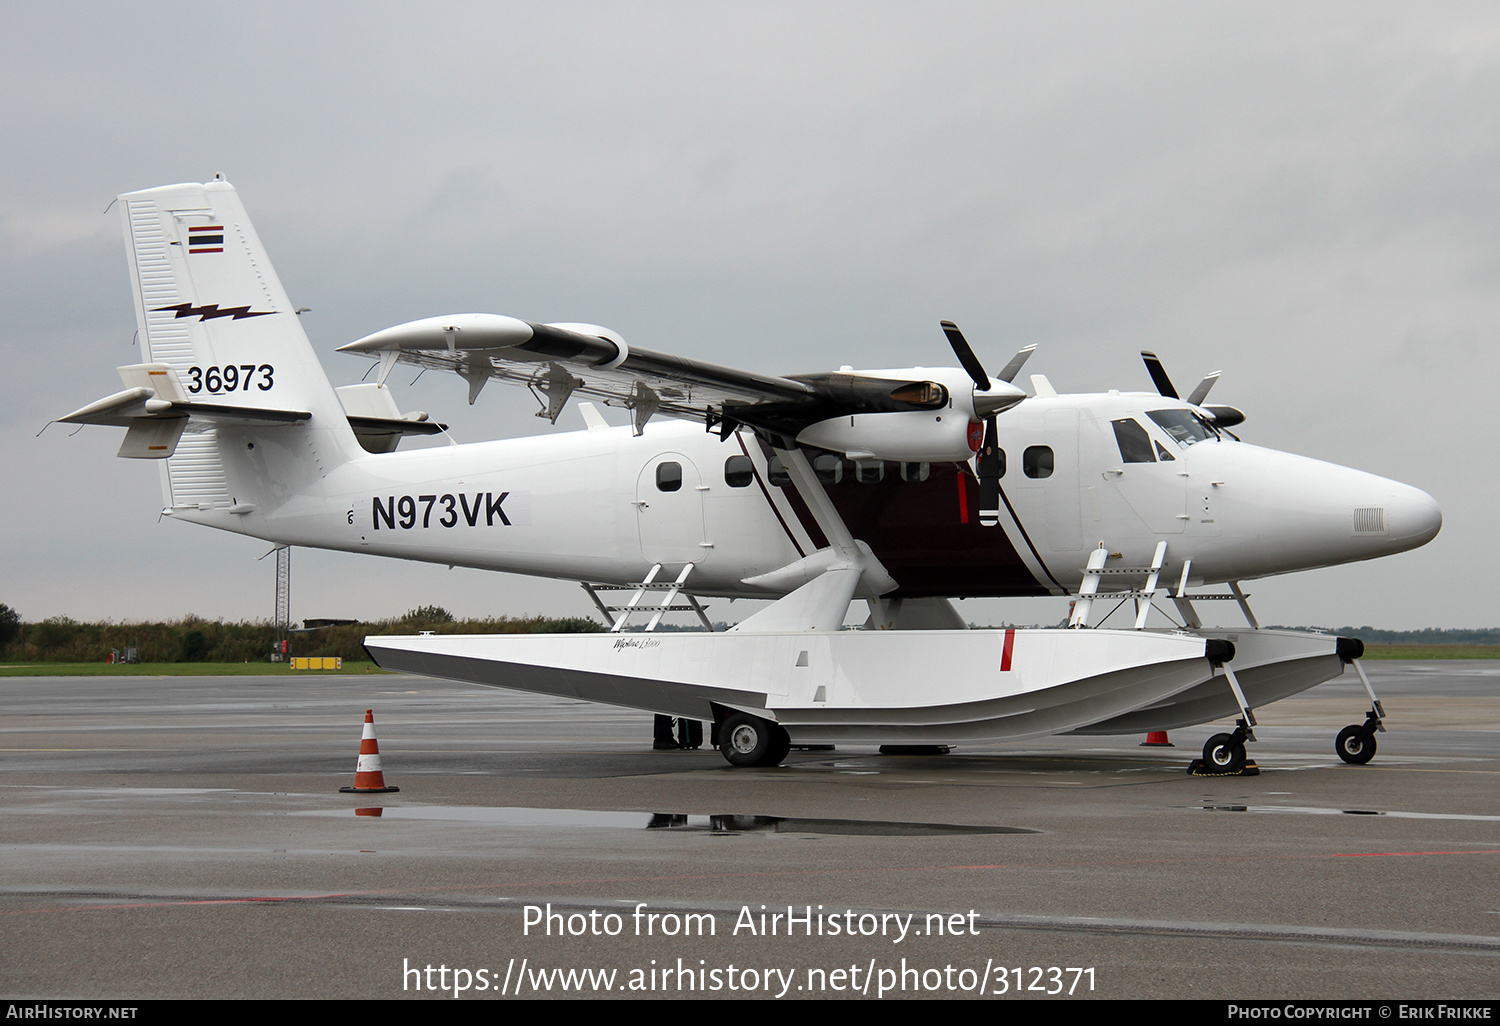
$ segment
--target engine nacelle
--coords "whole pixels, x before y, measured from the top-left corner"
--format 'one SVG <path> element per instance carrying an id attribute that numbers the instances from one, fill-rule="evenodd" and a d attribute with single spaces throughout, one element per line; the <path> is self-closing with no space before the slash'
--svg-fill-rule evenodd
<path id="1" fill-rule="evenodd" d="M 908 462 L 950 462 L 967 460 L 981 447 L 984 425 L 949 407 L 935 411 L 887 412 L 836 417 L 812 424 L 797 436 L 797 443 L 843 453 L 852 460 L 882 460 Z"/>

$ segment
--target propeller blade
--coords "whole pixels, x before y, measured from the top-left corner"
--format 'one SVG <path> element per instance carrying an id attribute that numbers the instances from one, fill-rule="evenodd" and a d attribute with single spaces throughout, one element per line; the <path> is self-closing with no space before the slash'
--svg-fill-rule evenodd
<path id="1" fill-rule="evenodd" d="M 1159 394 L 1165 397 L 1176 399 L 1180 397 L 1167 374 L 1161 362 L 1154 352 L 1142 351 L 1141 355 Z"/>
<path id="2" fill-rule="evenodd" d="M 999 482 L 1003 470 L 995 415 L 986 418 L 985 439 L 978 458 L 978 475 L 980 489 L 979 504 L 979 515 L 981 527 L 996 527 L 999 522 L 1000 489 Z"/>
<path id="3" fill-rule="evenodd" d="M 1036 348 L 1036 344 L 1031 344 L 1019 350 L 999 373 L 997 379 L 1013 383 L 1017 375 Z"/>
<path id="4" fill-rule="evenodd" d="M 1200 406 L 1213 386 L 1217 381 L 1221 373 L 1220 371 L 1215 371 L 1202 379 L 1185 401 L 1192 405 Z"/>
<path id="5" fill-rule="evenodd" d="M 991 387 L 990 379 L 961 332 L 953 322 L 945 320 L 940 324 L 962 367 L 970 376 L 979 390 L 988 391 Z"/>

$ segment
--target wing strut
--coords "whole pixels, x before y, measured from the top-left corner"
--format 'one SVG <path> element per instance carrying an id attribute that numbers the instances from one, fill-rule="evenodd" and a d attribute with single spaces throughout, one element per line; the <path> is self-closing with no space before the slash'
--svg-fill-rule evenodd
<path id="1" fill-rule="evenodd" d="M 775 449 L 794 484 L 830 545 L 779 570 L 746 583 L 773 583 L 810 577 L 805 584 L 731 629 L 739 631 L 794 630 L 837 630 L 841 627 L 850 602 L 857 595 L 868 600 L 875 609 L 881 605 L 880 597 L 898 587 L 868 545 L 855 539 L 834 506 L 801 448 Z"/>

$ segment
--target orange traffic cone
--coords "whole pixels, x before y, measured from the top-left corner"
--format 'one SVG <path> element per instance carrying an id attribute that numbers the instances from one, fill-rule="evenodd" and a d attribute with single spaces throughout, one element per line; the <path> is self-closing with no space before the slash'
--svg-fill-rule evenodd
<path id="1" fill-rule="evenodd" d="M 1141 745 L 1141 747 L 1153 746 L 1166 747 L 1176 747 L 1168 739 L 1168 735 L 1166 731 L 1153 731 L 1148 732 L 1147 739 Z"/>
<path id="2" fill-rule="evenodd" d="M 341 793 L 376 793 L 399 792 L 399 787 L 387 786 L 384 782 L 377 742 L 373 724 L 373 710 L 367 710 L 365 718 L 359 756 L 357 761 L 355 786 L 339 788 Z"/>

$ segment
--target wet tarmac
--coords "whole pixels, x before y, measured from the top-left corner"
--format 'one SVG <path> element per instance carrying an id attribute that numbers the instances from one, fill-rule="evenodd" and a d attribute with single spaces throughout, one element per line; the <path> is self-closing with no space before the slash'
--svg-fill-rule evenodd
<path id="1" fill-rule="evenodd" d="M 950 755 L 888 756 L 869 746 L 795 753 L 778 769 L 732 769 L 715 752 L 652 752 L 649 715 L 407 677 L 13 678 L 0 681 L 0 989 L 9 997 L 435 997 L 501 1001 L 515 996 L 956 997 L 1495 998 L 1500 979 L 1500 661 L 1367 663 L 1390 717 L 1372 764 L 1348 767 L 1332 751 L 1337 729 L 1364 718 L 1364 691 L 1352 675 L 1260 711 L 1255 777 L 1189 777 L 1184 771 L 1215 725 L 1172 733 L 1173 748 L 1139 748 L 1140 738 L 1052 738 L 1019 744 L 957 747 Z M 349 796 L 364 709 L 373 708 L 387 778 L 399 794 Z"/>

